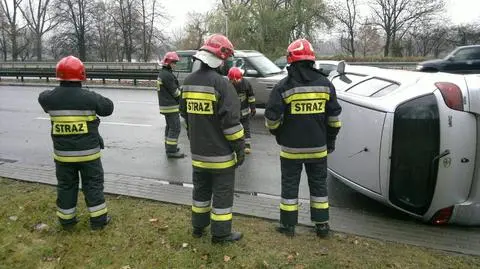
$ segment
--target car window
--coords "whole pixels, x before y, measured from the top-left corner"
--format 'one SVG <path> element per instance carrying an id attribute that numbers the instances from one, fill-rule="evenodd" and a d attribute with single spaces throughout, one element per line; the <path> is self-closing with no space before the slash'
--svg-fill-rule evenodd
<path id="1" fill-rule="evenodd" d="M 187 72 L 191 71 L 192 65 L 192 57 L 190 56 L 180 56 L 176 66 L 175 71 L 182 72 Z"/>
<path id="2" fill-rule="evenodd" d="M 248 57 L 248 59 L 253 66 L 254 66 L 256 70 L 260 72 L 266 76 L 282 72 L 282 70 L 270 60 L 264 56 L 262 55 L 258 55 L 256 56 Z"/>
<path id="3" fill-rule="evenodd" d="M 480 47 L 473 47 L 471 48 L 467 48 L 459 49 L 454 55 L 454 59 L 457 60 L 469 60 L 480 59 Z"/>
<path id="4" fill-rule="evenodd" d="M 332 79 L 332 83 L 337 91 L 344 91 L 357 83 L 362 80 L 365 79 L 365 76 L 353 74 L 346 74 L 341 76 L 337 76 Z"/>
<path id="5" fill-rule="evenodd" d="M 363 96 L 370 96 L 382 89 L 389 86 L 393 84 L 392 82 L 387 81 L 375 78 L 371 78 L 358 84 L 347 90 L 346 91 L 350 93 L 357 94 Z"/>

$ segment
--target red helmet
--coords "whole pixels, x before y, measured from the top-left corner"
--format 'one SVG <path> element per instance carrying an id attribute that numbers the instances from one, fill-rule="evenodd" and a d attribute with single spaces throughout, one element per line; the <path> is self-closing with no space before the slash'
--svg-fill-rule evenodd
<path id="1" fill-rule="evenodd" d="M 230 68 L 227 75 L 230 80 L 237 81 L 241 80 L 243 76 L 242 71 L 240 68 L 236 67 L 231 67 L 233 68 Z"/>
<path id="2" fill-rule="evenodd" d="M 304 60 L 312 61 L 315 61 L 315 54 L 313 48 L 311 44 L 308 40 L 304 39 L 297 39 L 288 46 L 287 51 L 287 63 L 291 63 Z"/>
<path id="3" fill-rule="evenodd" d="M 56 76 L 57 80 L 64 81 L 82 81 L 86 80 L 85 68 L 83 62 L 79 59 L 73 56 L 68 56 L 63 58 L 57 63 L 56 68 Z"/>
<path id="4" fill-rule="evenodd" d="M 176 52 L 167 52 L 163 58 L 161 62 L 162 65 L 168 65 L 173 62 L 178 62 L 179 60 L 179 58 Z"/>
<path id="5" fill-rule="evenodd" d="M 203 46 L 199 50 L 204 50 L 209 52 L 213 54 L 222 60 L 225 60 L 234 54 L 234 48 L 232 44 L 227 37 L 224 36 L 220 34 L 213 34 L 206 39 Z"/>

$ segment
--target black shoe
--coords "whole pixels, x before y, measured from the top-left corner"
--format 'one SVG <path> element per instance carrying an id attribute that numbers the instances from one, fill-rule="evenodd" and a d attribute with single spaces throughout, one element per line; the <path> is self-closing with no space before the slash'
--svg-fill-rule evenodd
<path id="1" fill-rule="evenodd" d="M 321 224 L 316 224 L 315 227 L 315 231 L 318 237 L 323 238 L 327 238 L 329 235 L 330 228 L 328 223 L 325 223 Z"/>
<path id="2" fill-rule="evenodd" d="M 205 233 L 204 228 L 193 228 L 192 235 L 195 238 L 201 238 L 204 234 Z"/>
<path id="3" fill-rule="evenodd" d="M 166 154 L 168 159 L 169 158 L 184 158 L 185 156 L 185 154 L 184 153 L 179 150 L 181 149 L 177 149 L 177 151 L 175 152 L 167 152 Z"/>
<path id="4" fill-rule="evenodd" d="M 212 243 L 226 243 L 239 241 L 243 236 L 244 235 L 240 232 L 231 232 L 231 234 L 226 236 L 220 237 L 212 236 L 212 240 L 211 238 Z"/>
<path id="5" fill-rule="evenodd" d="M 111 216 L 107 216 L 105 222 L 102 224 L 91 224 L 91 229 L 94 230 L 101 230 L 110 223 L 110 222 L 112 218 Z"/>
<path id="6" fill-rule="evenodd" d="M 286 225 L 280 224 L 280 225 L 276 227 L 276 231 L 280 233 L 287 235 L 285 236 L 293 237 L 295 234 L 295 226 L 293 225 Z"/>
<path id="7" fill-rule="evenodd" d="M 79 219 L 75 218 L 69 223 L 65 224 L 61 224 L 63 230 L 67 230 L 68 231 L 73 229 L 78 222 L 78 220 Z"/>

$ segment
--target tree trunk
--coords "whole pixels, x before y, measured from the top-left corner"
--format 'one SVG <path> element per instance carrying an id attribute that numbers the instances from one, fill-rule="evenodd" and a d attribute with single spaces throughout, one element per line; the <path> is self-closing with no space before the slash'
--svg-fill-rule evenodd
<path id="1" fill-rule="evenodd" d="M 42 61 L 42 37 L 41 35 L 37 35 L 36 40 L 36 51 L 37 61 Z"/>
<path id="2" fill-rule="evenodd" d="M 388 57 L 390 52 L 391 38 L 390 34 L 387 34 L 386 37 L 385 45 L 384 50 L 384 57 Z"/>

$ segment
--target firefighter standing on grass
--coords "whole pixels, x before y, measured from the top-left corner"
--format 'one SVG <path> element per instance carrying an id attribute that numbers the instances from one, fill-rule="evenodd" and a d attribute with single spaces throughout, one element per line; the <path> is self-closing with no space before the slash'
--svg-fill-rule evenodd
<path id="1" fill-rule="evenodd" d="M 181 130 L 179 114 L 179 102 L 180 96 L 179 83 L 173 72 L 179 59 L 178 55 L 174 52 L 167 52 L 164 57 L 161 63 L 162 64 L 162 68 L 159 73 L 157 83 L 157 88 L 160 112 L 164 116 L 166 121 L 165 134 L 165 144 L 166 154 L 168 158 L 184 158 L 185 156 L 178 147 L 178 138 Z"/>
<path id="2" fill-rule="evenodd" d="M 205 235 L 205 228 L 211 224 L 212 243 L 233 242 L 242 239 L 242 234 L 238 232 L 232 232 L 232 214 L 235 174 L 235 168 L 242 164 L 244 160 L 244 130 L 240 122 L 240 102 L 233 86 L 228 80 L 218 73 L 218 69 L 226 59 L 233 55 L 234 49 L 232 44 L 224 35 L 214 34 L 206 39 L 205 43 L 193 57 L 201 62 L 201 67 L 186 78 L 182 87 L 182 98 L 180 104 L 180 110 L 187 126 L 187 134 L 190 140 L 192 164 L 193 168 L 193 183 L 192 220 L 193 231 L 192 235 L 197 238 Z"/>
<path id="3" fill-rule="evenodd" d="M 238 95 L 241 105 L 241 124 L 243 125 L 245 132 L 245 153 L 248 154 L 251 152 L 251 142 L 250 121 L 250 117 L 254 117 L 256 113 L 255 102 L 255 98 L 251 84 L 247 80 L 243 78 L 242 70 L 237 67 L 231 67 L 228 72 L 228 77 L 234 86 Z"/>
<path id="4" fill-rule="evenodd" d="M 100 157 L 100 152 L 103 147 L 103 141 L 98 130 L 100 122 L 98 116 L 110 116 L 113 112 L 114 106 L 111 100 L 96 93 L 82 88 L 82 83 L 86 78 L 84 64 L 77 58 L 69 55 L 58 62 L 56 68 L 56 77 L 60 82 L 60 86 L 53 89 L 42 92 L 39 96 L 38 100 L 44 111 L 50 115 L 51 121 L 51 135 L 53 142 L 57 182 L 57 216 L 62 227 L 66 229 L 73 227 L 78 221 L 76 217 L 76 210 L 79 185 L 79 172 L 81 176 L 82 188 L 90 216 L 90 225 L 93 230 L 101 229 L 110 222 L 110 218 L 107 214 L 107 208 L 103 194 L 104 174 Z"/>
<path id="5" fill-rule="evenodd" d="M 310 192 L 310 203 L 311 219 L 315 224 L 315 231 L 319 237 L 326 237 L 329 233 L 329 208 L 327 192 L 327 153 L 333 152 L 335 148 L 335 140 L 341 126 L 339 119 L 341 108 L 337 101 L 335 89 L 326 77 L 313 67 L 315 56 L 311 43 L 304 39 L 299 39 L 289 45 L 287 51 L 287 61 L 290 65 L 288 69 L 288 76 L 280 81 L 272 91 L 265 112 L 266 126 L 276 137 L 277 142 L 281 147 L 281 188 L 280 225 L 276 230 L 289 236 L 294 235 L 298 217 L 298 195 L 301 173 L 304 165 L 307 173 Z"/>

